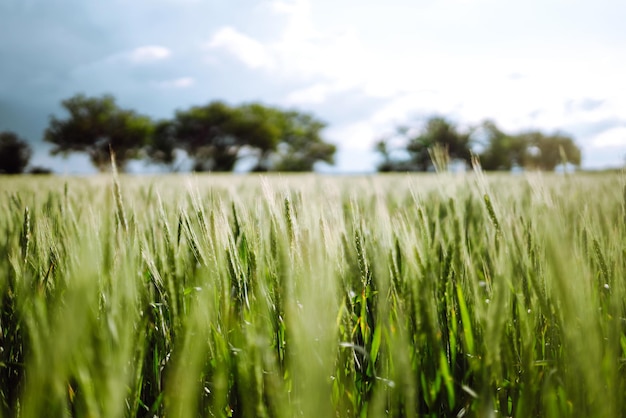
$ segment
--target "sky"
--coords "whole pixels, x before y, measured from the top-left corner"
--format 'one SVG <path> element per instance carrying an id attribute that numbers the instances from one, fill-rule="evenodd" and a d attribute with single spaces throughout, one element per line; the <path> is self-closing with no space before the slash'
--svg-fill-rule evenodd
<path id="1" fill-rule="evenodd" d="M 50 157 L 42 136 L 51 116 L 64 117 L 60 102 L 80 92 L 92 96 L 112 93 L 120 106 L 156 118 L 171 118 L 176 110 L 220 100 L 235 104 L 254 101 L 311 112 L 328 124 L 323 137 L 339 147 L 335 167 L 320 167 L 327 172 L 373 172 L 379 157 L 372 151 L 375 141 L 393 132 L 397 125 L 419 124 L 432 115 L 443 115 L 463 127 L 475 126 L 485 119 L 493 120 L 502 130 L 512 133 L 533 129 L 551 133 L 558 131 L 571 135 L 583 151 L 583 167 L 592 169 L 624 165 L 626 149 L 626 1 L 609 0 L 337 0 L 0 0 L 0 131 L 11 130 L 26 138 L 36 149 L 32 164 L 51 167 L 58 173 L 93 173 L 86 156 Z M 130 167 L 135 172 L 149 169 L 139 161 Z"/>

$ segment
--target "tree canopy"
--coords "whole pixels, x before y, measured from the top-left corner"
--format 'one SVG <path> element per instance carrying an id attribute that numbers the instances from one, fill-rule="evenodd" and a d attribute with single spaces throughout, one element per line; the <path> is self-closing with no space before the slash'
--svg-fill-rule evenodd
<path id="1" fill-rule="evenodd" d="M 389 137 L 381 139 L 375 146 L 375 150 L 383 156 L 383 162 L 378 166 L 379 171 L 428 171 L 435 168 L 432 156 L 433 151 L 441 149 L 446 151 L 449 159 L 466 161 L 469 165 L 471 161 L 471 144 L 469 131 L 460 131 L 455 124 L 439 116 L 434 116 L 426 120 L 425 124 L 420 128 L 405 126 L 399 127 L 393 138 Z M 400 158 L 394 158 L 392 154 L 395 150 L 391 148 L 390 143 L 398 139 L 402 142 L 401 151 L 408 157 Z"/>
<path id="2" fill-rule="evenodd" d="M 198 171 L 231 171 L 239 160 L 246 158 L 255 160 L 252 166 L 254 171 L 310 171 L 318 160 L 332 163 L 336 149 L 334 145 L 325 142 L 321 137 L 321 131 L 326 125 L 309 114 L 284 110 L 255 103 L 232 106 L 220 101 L 215 101 L 203 106 L 198 106 L 176 112 L 174 119 L 157 123 L 151 144 L 148 148 L 148 154 L 152 161 L 171 164 L 174 160 L 175 149 L 182 149 L 193 161 L 193 170 Z"/>
<path id="3" fill-rule="evenodd" d="M 220 101 L 214 101 L 205 105 L 177 111 L 173 118 L 155 122 L 130 110 L 118 108 L 113 96 L 90 97 L 80 94 L 61 102 L 68 114 L 65 119 L 52 116 L 44 138 L 55 146 L 51 151 L 52 155 L 86 151 L 95 167 L 104 172 L 110 165 L 110 148 L 115 152 L 118 166 L 122 171 L 130 159 L 147 158 L 150 162 L 174 167 L 178 150 L 183 151 L 192 160 L 192 170 L 225 172 L 233 170 L 238 161 L 244 158 L 253 159 L 252 168 L 256 171 L 310 171 L 318 160 L 332 164 L 336 147 L 324 141 L 320 135 L 325 125 L 311 114 L 252 103 L 232 106 Z"/>
<path id="4" fill-rule="evenodd" d="M 503 170 L 508 171 L 515 167 L 553 171 L 558 165 L 567 164 L 581 166 L 581 151 L 572 138 L 562 133 L 548 135 L 538 131 L 530 131 L 517 134 L 510 134 L 503 131 L 492 121 L 486 120 L 477 126 L 461 131 L 452 123 L 440 117 L 430 117 L 420 130 L 400 126 L 397 131 L 401 139 L 400 152 L 408 157 L 394 158 L 398 150 L 391 147 L 391 138 L 386 138 L 376 143 L 375 150 L 383 158 L 378 167 L 379 171 L 428 171 L 433 167 L 438 155 L 446 154 L 444 160 L 459 160 L 470 164 L 473 150 L 481 148 L 480 152 L 476 152 L 480 160 L 482 168 L 486 170 Z"/>
<path id="5" fill-rule="evenodd" d="M 152 133 L 153 125 L 152 121 L 147 117 L 139 115 L 131 110 L 122 109 L 118 107 L 113 96 L 107 95 L 100 97 L 90 97 L 80 94 L 63 101 L 62 106 L 68 112 L 68 117 L 63 120 L 51 115 L 49 127 L 45 130 L 44 140 L 56 146 L 50 151 L 52 155 L 61 154 L 65 155 L 71 152 L 86 152 L 89 156 L 92 163 L 101 171 L 107 170 L 110 165 L 110 148 L 115 152 L 118 168 L 123 171 L 130 159 L 139 158 L 141 149 L 147 145 Z"/>
<path id="6" fill-rule="evenodd" d="M 232 171 L 240 156 L 242 148 L 248 147 L 263 153 L 275 148 L 278 139 L 279 131 L 273 120 L 273 112 L 259 105 L 250 105 L 238 107 L 232 107 L 220 101 L 214 101 L 205 106 L 196 106 L 184 111 L 177 111 L 171 127 L 172 131 L 168 135 L 169 139 L 166 143 L 170 149 L 181 148 L 195 161 L 193 167 L 195 171 Z"/>
<path id="7" fill-rule="evenodd" d="M 295 172 L 312 171 L 316 162 L 334 163 L 334 155 L 336 151 L 336 146 L 324 141 L 321 136 L 321 132 L 327 125 L 308 114 L 294 111 L 282 112 L 280 116 L 282 119 L 280 140 L 274 158 L 274 163 L 271 169 L 275 171 L 290 171 Z"/>
<path id="8" fill-rule="evenodd" d="M 562 133 L 557 133 L 550 135 L 537 131 L 528 131 L 513 135 L 502 132 L 492 121 L 486 121 L 479 127 L 486 138 L 483 144 L 485 148 L 480 157 L 482 168 L 486 170 L 510 170 L 514 166 L 547 171 L 554 171 L 558 165 L 571 164 L 577 167 L 581 165 L 581 151 L 572 138 Z"/>
<path id="9" fill-rule="evenodd" d="M 488 170 L 510 171 L 514 167 L 523 167 L 528 165 L 528 145 L 522 137 L 508 134 L 499 129 L 493 121 L 487 120 L 475 129 L 481 133 L 483 138 L 480 144 L 485 148 L 479 155 L 482 168 Z"/>
<path id="10" fill-rule="evenodd" d="M 21 138 L 13 132 L 5 131 L 7 132 L 0 132 L 0 173 L 9 174 L 19 174 L 24 172 L 29 163 L 33 151 L 27 141 Z"/>
<path id="11" fill-rule="evenodd" d="M 529 146 L 529 155 L 527 159 L 527 164 L 529 167 L 547 171 L 554 171 L 557 166 L 565 164 L 571 164 L 579 168 L 581 162 L 582 156 L 580 148 L 576 145 L 572 138 L 565 134 L 559 133 L 547 135 L 537 131 L 522 133 L 519 137 Z"/>

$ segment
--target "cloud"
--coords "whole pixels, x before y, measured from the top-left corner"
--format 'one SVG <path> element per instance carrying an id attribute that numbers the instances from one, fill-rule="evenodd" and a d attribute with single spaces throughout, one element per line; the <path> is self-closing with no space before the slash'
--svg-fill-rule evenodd
<path id="1" fill-rule="evenodd" d="M 69 73 L 74 83 L 80 84 L 80 80 L 83 80 L 90 84 L 97 82 L 104 84 L 114 85 L 123 79 L 135 74 L 143 80 L 149 79 L 147 72 L 159 71 L 161 66 L 152 65 L 165 60 L 171 56 L 171 51 L 167 48 L 160 46 L 150 45 L 115 53 L 78 66 L 72 69 Z"/>
<path id="2" fill-rule="evenodd" d="M 591 112 L 595 111 L 599 109 L 606 103 L 606 99 L 596 99 L 587 97 L 579 100 L 567 100 L 564 105 L 567 112 Z"/>
<path id="3" fill-rule="evenodd" d="M 171 51 L 167 48 L 162 46 L 154 45 L 149 45 L 136 48 L 124 55 L 132 62 L 135 63 L 139 63 L 152 62 L 162 60 L 170 57 Z"/>
<path id="4" fill-rule="evenodd" d="M 288 38 L 296 42 L 310 37 L 318 32 L 314 28 L 312 17 L 311 0 L 272 0 L 269 4 L 274 13 L 287 18 L 287 22 L 283 32 L 283 39 Z"/>
<path id="5" fill-rule="evenodd" d="M 260 42 L 242 33 L 231 27 L 226 26 L 220 29 L 214 34 L 211 40 L 206 46 L 211 49 L 222 49 L 236 57 L 249 67 L 253 69 L 263 68 L 270 69 L 274 67 L 274 59 L 266 46 Z"/>
<path id="6" fill-rule="evenodd" d="M 592 141 L 592 146 L 596 148 L 607 148 L 626 147 L 626 126 L 620 126 L 605 131 L 595 136 Z"/>
<path id="7" fill-rule="evenodd" d="M 158 80 L 167 79 L 172 76 L 172 72 L 179 70 L 172 68 L 173 64 L 169 59 L 172 55 L 172 51 L 164 46 L 154 45 L 147 45 L 132 49 L 120 51 L 73 68 L 69 74 L 74 85 L 84 89 L 83 85 L 97 85 L 101 88 L 115 90 L 118 86 L 130 81 L 135 88 L 139 83 L 147 85 L 158 84 Z"/>
<path id="8" fill-rule="evenodd" d="M 590 98 L 586 98 L 582 100 L 581 100 L 579 104 L 579 108 L 586 111 L 591 111 L 595 110 L 599 108 L 605 104 L 606 100 L 601 100 Z"/>
<path id="9" fill-rule="evenodd" d="M 310 86 L 311 81 L 321 79 L 332 82 L 328 92 L 345 90 L 362 82 L 364 77 L 358 75 L 367 68 L 371 59 L 354 30 L 348 26 L 330 30 L 319 30 L 315 28 L 311 8 L 311 3 L 307 0 L 272 1 L 269 8 L 274 16 L 278 15 L 285 20 L 279 38 L 271 41 L 262 41 L 231 26 L 223 26 L 215 32 L 206 45 L 212 51 L 220 50 L 238 59 L 249 68 L 270 71 L 273 75 L 310 84 L 306 88 L 314 103 L 319 100 L 320 86 Z M 303 102 L 303 92 L 293 92 L 294 96 L 302 96 L 298 101 Z M 318 91 L 311 95 L 313 90 Z"/>
<path id="10" fill-rule="evenodd" d="M 196 80 L 192 77 L 183 77 L 179 78 L 168 80 L 157 82 L 156 85 L 161 88 L 185 88 L 190 87 L 196 83 Z"/>
<path id="11" fill-rule="evenodd" d="M 273 0 L 269 2 L 271 9 L 277 13 L 281 13 L 287 15 L 307 15 L 310 9 L 310 5 L 307 1 L 295 0 Z"/>
<path id="12" fill-rule="evenodd" d="M 304 88 L 298 89 L 293 91 L 286 96 L 285 102 L 290 105 L 304 105 L 319 104 L 325 102 L 331 94 L 339 92 L 334 84 L 323 82 L 319 82 Z"/>
<path id="13" fill-rule="evenodd" d="M 346 124 L 329 127 L 326 131 L 326 135 L 331 142 L 341 144 L 343 149 L 350 150 L 372 150 L 374 143 L 377 138 L 377 132 L 379 127 L 367 121 L 362 120 Z"/>
<path id="14" fill-rule="evenodd" d="M 514 81 L 515 80 L 520 80 L 524 78 L 524 75 L 520 73 L 516 72 L 512 72 L 512 73 L 508 75 L 509 79 Z"/>
<path id="15" fill-rule="evenodd" d="M 336 120 L 327 132 L 328 139 L 350 148 L 369 149 L 376 138 L 389 132 L 398 124 L 415 122 L 435 113 L 452 118 L 462 126 L 475 124 L 489 117 L 505 131 L 514 132 L 527 129 L 537 129 L 550 132 L 568 127 L 593 124 L 626 113 L 623 78 L 619 69 L 624 68 L 626 61 L 613 44 L 573 43 L 555 34 L 550 21 L 538 18 L 539 32 L 549 36 L 498 38 L 491 36 L 502 27 L 503 19 L 485 20 L 466 4 L 476 1 L 459 1 L 463 6 L 450 14 L 449 4 L 424 6 L 397 5 L 391 13 L 381 6 L 366 6 L 352 19 L 340 19 L 355 11 L 344 5 L 332 6 L 336 16 L 324 15 L 324 5 L 310 0 L 276 0 L 266 3 L 280 32 L 273 39 L 261 38 L 238 27 L 223 27 L 215 32 L 209 42 L 211 49 L 233 56 L 249 68 L 262 71 L 268 76 L 295 86 L 281 99 L 285 104 L 318 108 L 322 117 L 333 119 L 332 111 L 334 103 L 357 92 L 377 103 L 358 119 Z M 587 145 L 594 143 L 595 136 L 588 134 L 575 138 Z M 453 30 L 432 24 L 443 20 L 457 26 Z M 617 139 L 606 136 L 598 144 L 614 144 Z M 532 9 L 520 6 L 520 11 L 535 19 Z M 490 13 L 510 14 L 505 9 L 496 7 Z M 392 32 L 385 16 L 395 16 Z M 469 14 L 479 20 L 473 24 Z"/>

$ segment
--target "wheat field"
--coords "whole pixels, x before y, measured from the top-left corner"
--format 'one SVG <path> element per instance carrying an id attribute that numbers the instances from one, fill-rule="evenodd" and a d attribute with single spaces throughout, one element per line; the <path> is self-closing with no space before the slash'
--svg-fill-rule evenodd
<path id="1" fill-rule="evenodd" d="M 626 417 L 626 178 L 623 174 L 523 175 L 486 175 L 479 171 L 460 175 L 317 176 L 189 175 L 153 177 L 104 175 L 85 178 L 43 177 L 0 177 L 0 417 L 509 417 Z"/>

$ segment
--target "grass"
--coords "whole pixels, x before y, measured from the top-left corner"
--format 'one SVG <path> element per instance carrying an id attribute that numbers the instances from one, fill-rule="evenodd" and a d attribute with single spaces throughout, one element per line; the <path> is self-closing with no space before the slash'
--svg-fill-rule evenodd
<path id="1" fill-rule="evenodd" d="M 229 417 L 342 417 L 417 416 L 626 417 L 626 189 L 623 175 L 570 175 L 486 176 L 478 172 L 462 178 L 448 174 L 334 178 L 309 176 L 210 176 L 54 178 L 0 177 L 0 417 Z"/>

